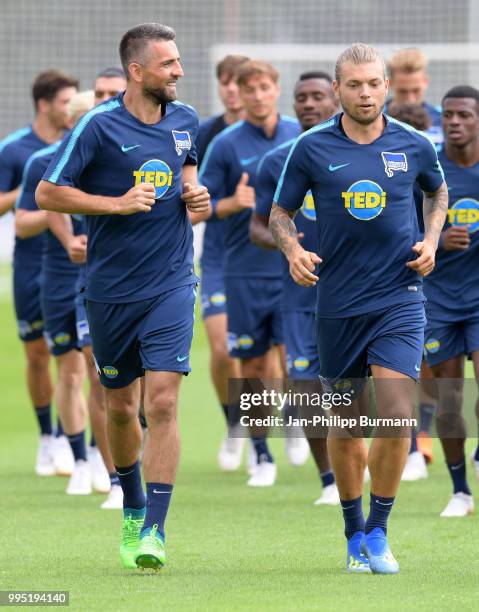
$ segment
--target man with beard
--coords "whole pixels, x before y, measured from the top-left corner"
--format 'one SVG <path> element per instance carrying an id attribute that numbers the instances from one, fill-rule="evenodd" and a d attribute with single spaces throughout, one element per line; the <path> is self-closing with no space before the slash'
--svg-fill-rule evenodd
<path id="1" fill-rule="evenodd" d="M 384 63 L 377 50 L 358 42 L 341 53 L 336 64 L 334 90 L 339 96 L 344 112 L 301 135 L 291 150 L 279 181 L 270 218 L 270 229 L 278 246 L 288 259 L 291 275 L 300 285 L 311 286 L 318 282 L 317 337 L 321 377 L 327 386 L 344 389 L 347 382 L 352 390 L 359 393 L 370 370 L 375 381 L 377 417 L 407 419 L 412 412 L 414 391 L 422 357 L 425 319 L 421 277 L 432 272 L 438 242 L 447 211 L 447 190 L 434 146 L 424 135 L 384 115 L 383 110 L 388 88 Z M 400 435 L 382 428 L 368 450 L 361 436 L 351 437 L 351 430 L 330 430 L 329 450 L 342 505 L 347 543 L 347 570 L 351 572 L 397 573 L 400 567 L 390 551 L 387 539 L 387 525 L 410 445 L 410 428 L 404 427 Z M 320 255 L 302 248 L 293 219 L 309 189 L 312 193 L 317 216 L 321 221 L 317 225 Z M 412 187 L 417 179 L 425 194 L 424 207 L 425 235 L 420 242 Z M 362 508 L 363 478 L 367 462 L 371 476 L 370 513 L 365 523 Z M 320 262 L 320 279 L 314 272 Z"/>
<path id="2" fill-rule="evenodd" d="M 124 495 L 124 518 L 120 555 L 124 567 L 161 569 L 165 562 L 164 527 L 179 459 L 179 437 L 177 421 L 177 402 L 182 375 L 190 372 L 189 358 L 193 329 L 196 276 L 193 267 L 193 237 L 188 212 L 209 214 L 209 196 L 206 188 L 197 186 L 195 139 L 198 127 L 197 113 L 192 107 L 176 101 L 176 82 L 183 74 L 173 29 L 162 24 L 146 23 L 133 27 L 121 38 L 120 56 L 127 79 L 126 92 L 98 106 L 84 116 L 58 150 L 36 192 L 39 207 L 53 211 L 86 215 L 88 242 L 86 293 L 86 305 L 95 358 L 102 383 L 106 389 L 109 443 Z M 144 406 L 148 432 L 143 458 L 147 499 L 142 488 L 139 459 L 141 442 L 141 430 L 137 415 L 141 376 L 145 376 Z"/>

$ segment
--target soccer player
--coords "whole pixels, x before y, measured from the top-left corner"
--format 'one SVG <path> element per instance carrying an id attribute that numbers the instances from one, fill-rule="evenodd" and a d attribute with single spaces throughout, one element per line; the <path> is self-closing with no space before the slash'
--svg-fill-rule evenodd
<path id="1" fill-rule="evenodd" d="M 35 470 L 39 476 L 49 476 L 56 472 L 67 473 L 70 468 L 62 446 L 56 444 L 52 434 L 51 407 L 53 388 L 49 372 L 49 353 L 43 334 L 43 318 L 40 305 L 40 288 L 39 281 L 43 243 L 43 235 L 29 237 L 16 235 L 13 259 L 13 280 L 15 311 L 20 338 L 23 342 L 27 362 L 26 371 L 27 386 L 39 425 L 40 437 Z M 77 89 L 78 81 L 57 70 L 50 70 L 37 75 L 32 87 L 32 94 L 35 110 L 35 117 L 32 124 L 9 135 L 0 144 L 0 215 L 12 209 L 18 197 L 25 163 L 33 153 L 56 141 L 62 136 L 67 120 L 67 106 Z"/>
<path id="2" fill-rule="evenodd" d="M 398 51 L 390 58 L 387 65 L 392 93 L 392 98 L 386 102 L 386 112 L 389 112 L 389 105 L 393 103 L 409 103 L 422 105 L 429 115 L 431 124 L 427 131 L 428 134 L 435 144 L 440 144 L 443 140 L 441 125 L 441 109 L 426 102 L 425 97 L 429 83 L 429 76 L 427 72 L 428 60 L 424 53 L 419 48 L 406 48 Z"/>
<path id="3" fill-rule="evenodd" d="M 239 66 L 235 75 L 245 113 L 245 120 L 237 122 L 218 135 L 208 147 L 200 172 L 200 178 L 211 194 L 213 207 L 217 217 L 225 220 L 225 237 L 224 274 L 230 355 L 241 359 L 241 377 L 255 379 L 272 378 L 273 359 L 278 357 L 274 345 L 283 345 L 280 305 L 282 288 L 280 253 L 274 251 L 266 252 L 249 241 L 249 223 L 255 203 L 256 170 L 260 158 L 268 151 L 297 135 L 300 129 L 296 120 L 278 115 L 276 106 L 280 91 L 277 71 L 267 62 L 249 60 Z M 256 465 L 248 486 L 272 486 L 276 479 L 276 467 L 264 436 L 252 438 L 256 454 Z"/>
<path id="4" fill-rule="evenodd" d="M 292 279 L 285 264 L 283 275 L 283 294 L 282 299 L 284 336 L 287 357 L 288 377 L 294 380 L 306 380 L 317 379 L 319 375 L 319 362 L 315 337 L 316 290 L 312 287 L 308 288 L 300 287 Z M 253 242 L 265 248 L 276 249 L 276 244 L 267 227 L 275 190 L 288 154 L 296 139 L 292 139 L 270 151 L 263 157 L 259 164 L 256 191 L 256 206 L 251 219 L 250 228 L 250 237 Z M 332 78 L 327 73 L 316 71 L 301 74 L 294 90 L 294 109 L 303 131 L 307 130 L 330 118 L 338 111 L 338 100 L 332 89 Z M 316 500 L 315 505 L 334 505 L 339 504 L 339 495 L 329 461 L 326 441 L 324 437 L 308 438 L 310 449 L 320 474 L 323 490 L 322 495 Z M 298 233 L 302 234 L 301 245 L 305 250 L 317 252 L 318 248 L 316 226 L 316 216 L 311 194 L 307 193 L 300 212 L 294 220 Z"/>
<path id="5" fill-rule="evenodd" d="M 226 300 L 223 276 L 224 244 L 224 224 L 215 214 L 206 221 L 201 259 L 201 297 L 202 315 L 210 348 L 210 373 L 220 403 L 224 413 L 228 430 L 222 442 L 218 455 L 219 466 L 224 471 L 234 471 L 241 465 L 245 437 L 238 435 L 237 426 L 234 417 L 238 413 L 228 414 L 228 378 L 240 378 L 239 361 L 229 356 L 227 342 L 227 329 Z M 249 58 L 239 55 L 228 55 L 219 62 L 216 68 L 216 74 L 218 82 L 218 93 L 225 109 L 224 113 L 210 118 L 200 124 L 196 145 L 199 165 L 201 163 L 207 147 L 213 138 L 227 127 L 244 117 L 244 113 L 235 77 L 235 70 Z"/>
<path id="6" fill-rule="evenodd" d="M 198 214 L 209 215 L 209 196 L 206 187 L 197 187 L 195 142 L 198 126 L 197 114 L 193 108 L 176 100 L 176 83 L 183 74 L 173 29 L 161 24 L 148 23 L 135 26 L 124 34 L 120 43 L 120 55 L 127 79 L 126 92 L 94 108 L 83 118 L 58 150 L 36 192 L 37 201 L 41 208 L 61 212 L 86 215 L 88 240 L 86 293 L 88 318 L 100 380 L 106 389 L 109 443 L 124 495 L 124 516 L 120 555 L 124 568 L 149 567 L 159 570 L 165 563 L 165 523 L 179 459 L 179 437 L 177 421 L 177 400 L 182 375 L 190 372 L 189 357 L 193 328 L 196 277 L 194 273 L 192 230 L 186 209 Z M 141 430 L 137 415 L 140 386 L 138 378 L 145 376 L 144 408 L 148 428 L 143 463 L 147 492 L 143 492 L 139 462 Z"/>
<path id="7" fill-rule="evenodd" d="M 102 70 L 96 75 L 94 86 L 94 102 L 95 106 L 115 96 L 120 92 L 125 90 L 126 84 L 126 80 L 124 72 L 121 67 L 112 66 Z"/>
<path id="8" fill-rule="evenodd" d="M 444 147 L 439 153 L 439 159 L 444 171 L 448 186 L 450 203 L 445 227 L 440 240 L 435 269 L 425 282 L 427 324 L 425 334 L 426 357 L 436 379 L 447 379 L 438 385 L 439 399 L 437 418 L 437 427 L 453 484 L 453 494 L 441 517 L 462 517 L 472 513 L 474 507 L 473 498 L 466 477 L 465 441 L 466 435 L 460 417 L 462 403 L 465 355 L 473 360 L 475 376 L 479 381 L 479 270 L 478 266 L 479 242 L 479 135 L 479 90 L 469 86 L 458 86 L 448 90 L 443 99 L 443 127 L 445 139 Z M 479 461 L 479 452 L 476 447 L 472 462 Z"/>
<path id="9" fill-rule="evenodd" d="M 374 48 L 358 42 L 342 52 L 337 61 L 333 86 L 340 98 L 343 113 L 301 135 L 291 150 L 279 181 L 270 218 L 270 229 L 278 245 L 287 257 L 293 279 L 304 287 L 318 283 L 317 337 L 321 377 L 330 385 L 365 377 L 370 369 L 375 383 L 377 412 L 380 418 L 393 415 L 406 418 L 412 410 L 414 387 L 420 368 L 425 323 L 421 276 L 432 272 L 435 253 L 447 210 L 447 189 L 434 147 L 424 135 L 383 115 L 388 86 L 383 60 Z M 349 430 L 330 431 L 329 450 L 342 505 L 347 543 L 347 570 L 353 572 L 398 573 L 399 567 L 388 546 L 387 525 L 410 445 L 409 437 L 375 437 L 368 455 L 363 439 L 349 436 Z M 307 190 L 311 190 L 318 219 L 319 255 L 302 249 L 292 217 L 301 206 Z M 417 241 L 418 231 L 412 186 L 417 179 L 425 194 L 425 233 L 423 241 Z M 371 477 L 370 513 L 365 523 L 362 508 L 363 476 L 367 460 Z M 320 279 L 314 271 L 321 262 Z"/>

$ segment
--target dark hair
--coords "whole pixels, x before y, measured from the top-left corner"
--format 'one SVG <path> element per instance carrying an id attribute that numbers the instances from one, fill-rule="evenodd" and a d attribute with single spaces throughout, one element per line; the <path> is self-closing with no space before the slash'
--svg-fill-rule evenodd
<path id="1" fill-rule="evenodd" d="M 418 130 L 423 131 L 427 130 L 431 124 L 431 119 L 426 109 L 421 105 L 409 103 L 399 103 L 391 102 L 388 107 L 387 114 L 396 119 L 413 127 Z"/>
<path id="2" fill-rule="evenodd" d="M 121 61 L 126 78 L 129 78 L 128 65 L 133 62 L 145 63 L 147 46 L 149 41 L 171 41 L 176 39 L 176 32 L 169 26 L 157 23 L 145 23 L 137 25 L 126 32 L 123 36 L 120 42 L 119 51 Z"/>
<path id="3" fill-rule="evenodd" d="M 443 96 L 442 101 L 442 105 L 446 99 L 451 98 L 471 98 L 475 100 L 479 111 L 479 90 L 471 86 L 465 85 L 457 86 L 452 88 Z"/>
<path id="4" fill-rule="evenodd" d="M 332 84 L 332 78 L 328 73 L 321 71 L 310 71 L 300 74 L 300 75 L 298 80 L 299 82 L 311 79 L 323 79 Z"/>
<path id="5" fill-rule="evenodd" d="M 32 86 L 32 97 L 34 102 L 35 110 L 38 106 L 39 100 L 43 99 L 50 102 L 53 100 L 60 90 L 70 87 L 78 88 L 79 84 L 78 80 L 56 69 L 52 69 L 40 73 L 35 79 Z"/>
<path id="6" fill-rule="evenodd" d="M 113 67 L 108 67 L 102 70 L 96 75 L 95 80 L 99 78 L 125 78 L 125 73 L 122 67 L 116 66 L 111 66 Z"/>
<path id="7" fill-rule="evenodd" d="M 238 67 L 250 59 L 246 56 L 240 55 L 227 55 L 217 64 L 216 69 L 216 75 L 217 79 L 221 79 L 224 75 L 228 75 L 230 79 L 234 76 Z"/>

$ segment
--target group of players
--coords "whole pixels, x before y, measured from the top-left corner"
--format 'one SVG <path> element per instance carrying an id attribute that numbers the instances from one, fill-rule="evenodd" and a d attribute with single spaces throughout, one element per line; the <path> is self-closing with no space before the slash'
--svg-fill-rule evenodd
<path id="1" fill-rule="evenodd" d="M 165 561 L 164 527 L 179 455 L 176 408 L 181 375 L 188 373 L 196 279 L 193 268 L 191 225 L 207 219 L 201 261 L 201 307 L 211 351 L 211 375 L 228 427 L 218 458 L 221 470 L 235 471 L 241 464 L 245 439 L 237 406 L 228 396 L 228 379 L 318 379 L 363 378 L 371 368 L 374 379 L 417 380 L 421 366 L 425 323 L 420 275 L 428 275 L 423 292 L 427 295 L 426 357 L 432 377 L 456 380 L 447 393 L 421 397 L 421 433 L 411 441 L 374 439 L 370 449 L 371 513 L 365 524 L 362 512 L 362 484 L 368 455 L 361 440 L 305 438 L 300 430 L 285 439 L 290 464 L 302 465 L 310 449 L 324 487 L 317 504 L 342 504 L 348 542 L 347 569 L 352 572 L 396 573 L 399 568 L 386 543 L 387 522 L 400 479 L 412 480 L 427 476 L 424 456 L 431 458 L 428 430 L 435 412 L 460 410 L 465 356 L 470 354 L 479 377 L 478 285 L 473 264 L 479 217 L 475 188 L 479 158 L 479 92 L 470 86 L 455 87 L 444 96 L 441 112 L 423 102 L 428 83 L 426 59 L 418 49 L 400 51 L 389 61 L 392 95 L 382 115 L 388 87 L 381 58 L 367 45 L 353 45 L 339 57 L 334 78 L 322 71 L 300 74 L 292 97 L 297 120 L 278 114 L 279 74 L 269 63 L 228 55 L 217 67 L 219 91 L 226 112 L 199 125 L 193 108 L 176 101 L 176 82 L 183 74 L 172 29 L 156 24 L 142 24 L 126 33 L 119 48 L 123 69 L 106 69 L 95 79 L 95 98 L 77 92 L 77 81 L 53 70 L 38 76 L 33 88 L 36 115 L 32 126 L 8 136 L 0 145 L 0 211 L 16 207 L 16 243 L 14 257 L 15 308 L 27 359 L 27 382 L 42 434 L 36 465 L 37 474 L 71 473 L 67 493 L 88 494 L 93 488 L 110 493 L 102 507 L 124 507 L 124 521 L 120 553 L 124 567 L 162 567 Z M 473 511 L 473 500 L 466 478 L 465 437 L 450 439 L 445 431 L 442 442 L 455 491 L 442 516 L 464 516 Z M 265 436 L 253 436 L 249 448 L 249 486 L 272 486 L 276 479 L 276 466 Z M 48 350 L 57 363 L 56 404 L 61 421 L 53 437 Z M 413 391 L 392 385 L 377 398 L 390 408 L 407 402 Z M 90 384 L 88 407 L 94 436 L 87 453 L 82 385 L 87 370 Z M 137 413 L 140 404 L 148 430 L 143 458 L 147 494 L 142 490 L 139 458 L 142 435 Z M 440 148 L 439 159 L 430 141 L 413 127 L 428 131 Z M 369 259 L 375 243 L 374 268 L 350 264 Z M 479 474 L 479 455 L 476 449 L 472 463 Z M 418 210 L 412 207 L 413 186 Z"/>

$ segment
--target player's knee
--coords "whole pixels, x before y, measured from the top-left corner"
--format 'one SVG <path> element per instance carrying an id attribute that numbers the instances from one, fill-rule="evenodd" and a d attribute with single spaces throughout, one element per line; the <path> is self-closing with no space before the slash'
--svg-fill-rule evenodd
<path id="1" fill-rule="evenodd" d="M 159 424 L 169 422 L 176 419 L 177 403 L 177 398 L 175 393 L 164 390 L 150 393 L 146 402 L 145 403 L 145 416 L 148 423 L 155 423 Z"/>
<path id="2" fill-rule="evenodd" d="M 212 346 L 212 351 L 211 355 L 212 359 L 212 365 L 217 369 L 225 369 L 229 367 L 229 364 L 232 358 L 230 356 L 226 345 L 222 342 L 218 342 Z"/>
<path id="3" fill-rule="evenodd" d="M 35 371 L 42 371 L 48 369 L 49 359 L 49 355 L 48 350 L 40 345 L 31 350 L 27 350 L 27 363 L 29 368 Z"/>
<path id="4" fill-rule="evenodd" d="M 59 382 L 65 387 L 73 391 L 82 392 L 82 388 L 84 379 L 83 373 L 80 371 L 72 371 L 64 370 L 61 374 Z"/>
<path id="5" fill-rule="evenodd" d="M 134 421 L 138 419 L 138 405 L 133 401 L 122 399 L 118 399 L 109 397 L 107 403 L 108 418 L 112 420 L 117 425 L 124 425 L 133 420 Z"/>

